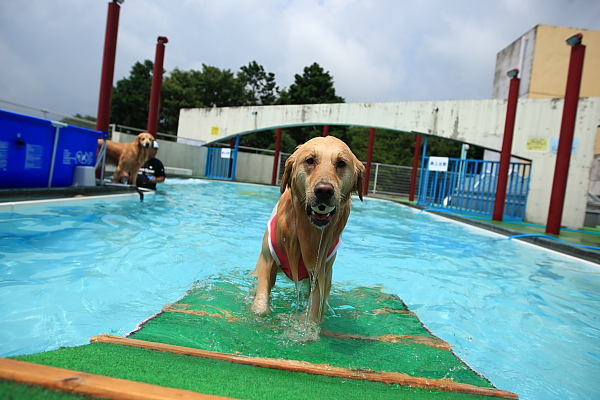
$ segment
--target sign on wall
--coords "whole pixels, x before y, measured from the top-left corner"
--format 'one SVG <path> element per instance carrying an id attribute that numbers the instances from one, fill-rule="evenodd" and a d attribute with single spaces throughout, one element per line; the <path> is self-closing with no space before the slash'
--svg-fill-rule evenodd
<path id="1" fill-rule="evenodd" d="M 549 139 L 547 138 L 528 138 L 527 141 L 526 146 L 526 150 L 529 151 L 543 151 L 545 152 L 549 150 Z"/>
<path id="2" fill-rule="evenodd" d="M 433 156 L 429 158 L 429 163 L 428 167 L 430 171 L 439 171 L 446 172 L 448 168 L 448 157 L 433 157 Z"/>

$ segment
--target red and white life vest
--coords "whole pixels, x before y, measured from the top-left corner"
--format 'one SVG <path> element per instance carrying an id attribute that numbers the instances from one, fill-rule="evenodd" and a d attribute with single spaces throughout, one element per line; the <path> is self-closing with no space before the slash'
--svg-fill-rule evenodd
<path id="1" fill-rule="evenodd" d="M 276 205 L 271 215 L 271 217 L 268 223 L 268 241 L 271 254 L 277 264 L 289 278 L 293 280 L 290 264 L 287 253 L 277 245 L 276 233 L 277 219 L 277 205 Z M 298 280 L 309 278 L 309 273 L 301 256 L 299 261 L 298 270 Z M 341 245 L 342 241 L 341 236 L 339 236 L 327 254 L 326 263 L 334 256 Z"/>

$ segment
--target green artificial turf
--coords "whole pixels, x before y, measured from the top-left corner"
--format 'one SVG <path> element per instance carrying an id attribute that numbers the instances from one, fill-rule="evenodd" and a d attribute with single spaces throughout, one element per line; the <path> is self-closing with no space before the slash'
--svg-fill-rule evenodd
<path id="1" fill-rule="evenodd" d="M 163 386 L 243 399 L 271 399 L 275 398 L 296 399 L 391 399 L 463 399 L 467 400 L 484 399 L 489 400 L 489 397 L 426 390 L 379 383 L 327 377 L 235 364 L 226 362 L 105 343 L 94 343 L 88 345 L 61 349 L 50 352 L 14 357 L 16 359 L 30 362 Z"/>
<path id="2" fill-rule="evenodd" d="M 13 400 L 32 399 L 39 400 L 65 400 L 69 399 L 76 400 L 87 400 L 98 399 L 92 396 L 65 392 L 44 387 L 32 385 L 6 380 L 0 380 L 0 399 L 5 400 Z"/>

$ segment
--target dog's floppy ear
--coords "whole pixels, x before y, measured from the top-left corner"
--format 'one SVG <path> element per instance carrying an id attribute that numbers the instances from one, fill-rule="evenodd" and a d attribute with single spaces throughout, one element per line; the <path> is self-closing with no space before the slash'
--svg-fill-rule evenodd
<path id="1" fill-rule="evenodd" d="M 296 156 L 294 152 L 286 161 L 284 173 L 282 178 L 280 191 L 282 195 L 284 193 L 287 187 L 291 187 L 291 183 L 292 173 L 296 159 Z"/>
<path id="2" fill-rule="evenodd" d="M 355 176 L 356 181 L 353 190 L 357 192 L 360 200 L 363 201 L 363 195 L 366 169 L 362 162 L 357 158 L 353 155 L 354 156 Z"/>

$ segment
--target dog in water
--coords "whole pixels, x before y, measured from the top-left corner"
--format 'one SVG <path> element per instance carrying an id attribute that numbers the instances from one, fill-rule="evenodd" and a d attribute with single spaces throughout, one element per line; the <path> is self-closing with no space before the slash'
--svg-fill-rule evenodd
<path id="1" fill-rule="evenodd" d="M 122 176 L 126 176 L 125 171 L 128 175 L 129 181 L 132 185 L 136 185 L 138 173 L 139 169 L 151 158 L 151 154 L 150 150 L 154 144 L 154 137 L 149 133 L 145 132 L 139 134 L 133 143 L 121 143 L 107 140 L 106 157 L 108 162 L 117 166 L 116 170 L 113 177 L 113 182 L 118 183 Z M 103 139 L 98 139 L 98 150 L 102 147 Z"/>
<path id="2" fill-rule="evenodd" d="M 344 142 L 332 136 L 314 138 L 296 148 L 295 152 L 287 159 L 281 185 L 281 197 L 274 210 L 262 243 L 262 249 L 253 275 L 258 277 L 258 285 L 253 304 L 253 311 L 260 315 L 267 315 L 270 311 L 270 294 L 276 280 L 277 271 L 281 270 L 297 284 L 302 280 L 309 278 L 311 283 L 308 306 L 308 317 L 316 323 L 322 323 L 331 287 L 332 269 L 338 247 L 341 243 L 341 235 L 348 220 L 352 203 L 351 194 L 356 192 L 362 202 L 365 173 L 365 168 Z"/>

